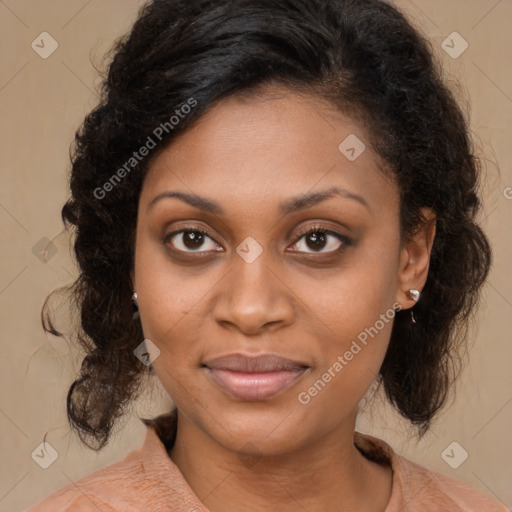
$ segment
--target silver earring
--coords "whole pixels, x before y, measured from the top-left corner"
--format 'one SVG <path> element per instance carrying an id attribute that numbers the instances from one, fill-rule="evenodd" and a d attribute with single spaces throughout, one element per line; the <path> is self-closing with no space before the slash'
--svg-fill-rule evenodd
<path id="1" fill-rule="evenodd" d="M 139 313 L 137 301 L 137 294 L 135 291 L 132 296 L 133 306 L 133 313 L 132 318 L 135 320 L 139 318 Z"/>
<path id="2" fill-rule="evenodd" d="M 410 290 L 409 291 L 409 295 L 413 301 L 414 300 L 417 303 L 420 297 L 420 292 L 416 289 L 412 289 Z M 415 318 L 414 313 L 411 308 L 411 319 L 412 323 L 416 323 L 416 319 Z"/>
<path id="3" fill-rule="evenodd" d="M 416 302 L 418 302 L 418 301 L 420 297 L 420 292 L 416 289 L 410 289 L 409 292 L 410 298 Z"/>

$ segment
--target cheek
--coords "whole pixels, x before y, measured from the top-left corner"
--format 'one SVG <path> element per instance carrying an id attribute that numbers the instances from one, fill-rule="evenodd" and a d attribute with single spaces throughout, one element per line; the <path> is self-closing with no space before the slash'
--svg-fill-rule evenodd
<path id="1" fill-rule="evenodd" d="M 159 278 L 154 268 L 143 287 L 144 308 L 140 308 L 140 315 L 144 336 L 152 341 L 158 348 L 160 352 L 159 356 L 152 362 L 154 370 L 163 387 L 176 404 L 182 407 L 203 393 L 196 378 L 202 353 L 200 341 L 198 337 L 198 315 L 208 313 L 202 310 L 200 287 L 196 286 L 188 280 L 186 289 L 194 293 L 185 293 L 183 279 L 175 277 L 171 272 Z"/>
<path id="2" fill-rule="evenodd" d="M 345 405 L 349 409 L 357 404 L 377 375 L 385 355 L 388 345 L 396 312 L 394 307 L 396 292 L 396 275 L 398 251 L 393 249 L 394 245 L 387 245 L 387 249 L 379 252 L 372 247 L 362 248 L 346 267 L 323 282 L 313 279 L 302 281 L 303 290 L 307 290 L 305 302 L 312 313 L 319 321 L 316 326 L 322 330 L 321 354 L 318 358 L 319 365 L 302 388 L 302 401 L 299 396 L 299 403 L 315 402 L 319 405 L 326 402 L 333 406 Z M 380 242 L 375 240 L 374 247 Z"/>
<path id="3" fill-rule="evenodd" d="M 331 412 L 327 420 L 328 425 L 333 426 L 339 418 L 356 409 L 357 405 L 363 397 L 377 376 L 386 352 L 392 328 L 395 312 L 392 308 L 377 315 L 377 319 L 367 323 L 358 318 L 347 318 L 344 328 L 340 327 L 337 337 L 330 340 L 324 340 L 322 364 L 315 368 L 311 375 L 298 391 L 297 396 L 298 407 L 304 407 L 304 411 L 311 416 L 325 417 L 325 411 L 337 411 L 337 415 Z"/>
<path id="4" fill-rule="evenodd" d="M 176 332 L 187 333 L 187 327 L 194 331 L 193 327 L 188 325 L 201 308 L 201 304 L 214 284 L 207 269 L 203 267 L 189 268 L 185 270 L 171 261 L 167 255 L 164 246 L 159 247 L 157 242 L 141 235 L 138 241 L 135 270 L 137 277 L 137 291 L 139 299 L 139 308 L 142 326 L 145 336 L 150 339 L 154 339 L 156 344 L 168 344 L 176 336 Z"/>
<path id="5" fill-rule="evenodd" d="M 376 251 L 369 247 L 362 247 L 344 262 L 343 266 L 319 280 L 317 275 L 308 275 L 295 278 L 295 282 L 300 284 L 300 296 L 311 312 L 325 328 L 325 335 L 335 338 L 334 343 L 340 349 L 366 329 L 374 325 L 381 315 L 389 311 L 395 302 L 396 292 L 398 251 L 389 246 L 387 250 Z M 379 245 L 375 242 L 371 245 Z"/>

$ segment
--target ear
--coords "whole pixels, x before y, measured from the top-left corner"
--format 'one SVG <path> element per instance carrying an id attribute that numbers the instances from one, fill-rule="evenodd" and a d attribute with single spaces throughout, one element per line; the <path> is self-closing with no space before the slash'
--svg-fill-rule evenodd
<path id="1" fill-rule="evenodd" d="M 430 208 L 422 208 L 421 211 L 424 221 L 410 240 L 404 242 L 401 248 L 396 300 L 402 305 L 402 309 L 408 309 L 414 306 L 415 302 L 409 295 L 409 290 L 416 289 L 421 292 L 426 282 L 430 263 L 430 256 L 435 235 L 436 229 L 436 217 Z"/>

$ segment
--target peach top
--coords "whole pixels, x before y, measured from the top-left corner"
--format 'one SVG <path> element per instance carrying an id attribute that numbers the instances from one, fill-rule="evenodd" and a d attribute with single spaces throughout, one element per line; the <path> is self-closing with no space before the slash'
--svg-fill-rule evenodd
<path id="1" fill-rule="evenodd" d="M 168 454 L 176 435 L 176 409 L 153 419 L 141 419 L 147 428 L 144 442 L 139 449 L 131 451 L 121 460 L 94 472 L 54 492 L 23 512 L 209 512 L 200 501 Z M 382 464 L 390 464 L 393 472 L 392 494 L 386 512 L 509 512 L 503 504 L 481 491 L 461 481 L 429 470 L 395 453 L 387 443 L 374 437 L 354 431 L 354 442 L 359 451 L 369 459 Z"/>

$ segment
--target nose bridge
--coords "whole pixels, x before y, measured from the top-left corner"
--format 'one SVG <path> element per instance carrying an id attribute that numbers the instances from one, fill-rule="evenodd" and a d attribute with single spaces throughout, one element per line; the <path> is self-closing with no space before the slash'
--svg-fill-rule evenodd
<path id="1" fill-rule="evenodd" d="M 230 289 L 229 293 L 232 299 L 232 306 L 249 311 L 252 309 L 259 310 L 270 307 L 275 290 L 274 283 L 271 282 L 274 275 L 270 270 L 271 264 L 271 257 L 268 249 L 264 249 L 252 238 L 241 243 L 236 250 L 237 254 L 234 258 L 233 267 L 230 283 Z"/>
<path id="2" fill-rule="evenodd" d="M 217 304 L 215 314 L 218 321 L 236 324 L 241 330 L 250 331 L 256 331 L 268 323 L 285 322 L 290 321 L 293 309 L 286 291 L 286 287 L 272 270 L 273 257 L 269 249 L 265 249 L 257 242 L 249 237 L 238 246 L 234 255 L 232 268 L 223 281 L 220 299 Z"/>
<path id="3" fill-rule="evenodd" d="M 261 249 L 261 252 L 257 250 L 251 242 L 243 242 L 237 249 L 237 256 L 234 257 L 232 276 L 232 292 L 242 296 L 254 294 L 263 298 L 265 295 L 265 300 L 269 300 L 273 287 L 270 282 L 271 278 L 274 274 L 270 271 L 271 264 L 269 251 Z"/>

